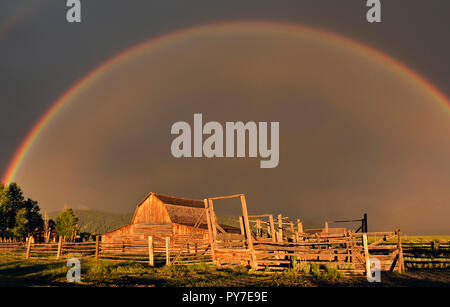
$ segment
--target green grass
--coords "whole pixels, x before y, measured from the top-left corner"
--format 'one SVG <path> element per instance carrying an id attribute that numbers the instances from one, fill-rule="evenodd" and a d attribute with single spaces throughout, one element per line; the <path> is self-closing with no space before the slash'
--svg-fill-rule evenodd
<path id="1" fill-rule="evenodd" d="M 437 241 L 450 241 L 450 235 L 440 235 L 420 236 L 416 236 L 402 235 L 402 241 L 424 242 Z"/>
<path id="2" fill-rule="evenodd" d="M 434 241 L 445 242 L 446 242 L 450 241 L 450 235 L 444 235 L 424 236 L 426 235 L 418 236 L 411 236 L 403 234 L 402 235 L 402 242 L 419 242 L 426 243 Z M 374 237 L 372 236 L 368 238 L 368 242 L 371 243 L 377 240 L 383 239 L 382 238 L 382 236 Z M 396 243 L 397 241 L 397 236 L 386 241 L 386 243 Z"/>
<path id="3" fill-rule="evenodd" d="M 221 269 L 209 264 L 201 264 L 189 266 L 164 266 L 153 268 L 145 264 L 125 262 L 100 261 L 96 262 L 92 259 L 81 260 L 81 283 L 69 283 L 66 279 L 66 275 L 69 268 L 64 260 L 28 260 L 3 256 L 0 259 L 0 286 L 51 286 L 66 287 L 70 286 L 87 287 L 154 287 L 169 286 L 187 287 L 191 286 L 200 287 L 224 287 L 228 286 L 249 287 L 271 287 L 275 286 L 282 287 L 347 286 L 373 286 L 373 284 L 368 284 L 364 277 L 343 277 L 334 266 L 322 266 L 300 262 L 296 267 L 282 273 L 264 272 L 257 272 L 241 267 Z M 424 282 L 424 272 L 417 273 L 411 272 L 403 274 L 383 273 L 382 278 L 385 286 L 400 285 L 429 285 L 450 286 L 449 270 L 441 270 L 439 271 L 427 271 L 427 278 Z"/>
<path id="4" fill-rule="evenodd" d="M 173 265 L 156 268 L 150 267 L 146 264 L 123 262 L 101 261 L 97 262 L 91 259 L 81 260 L 81 283 L 75 284 L 66 282 L 66 275 L 69 268 L 64 260 L 30 260 L 1 257 L 0 262 L 0 286 L 126 286 L 179 286 L 212 287 L 235 286 L 316 286 L 320 284 L 334 283 L 336 278 L 329 278 L 327 271 L 320 271 L 316 273 L 308 272 L 307 274 L 290 270 L 284 273 L 270 274 L 266 272 L 257 272 L 241 267 L 219 269 L 210 264 L 201 264 L 186 266 Z"/>

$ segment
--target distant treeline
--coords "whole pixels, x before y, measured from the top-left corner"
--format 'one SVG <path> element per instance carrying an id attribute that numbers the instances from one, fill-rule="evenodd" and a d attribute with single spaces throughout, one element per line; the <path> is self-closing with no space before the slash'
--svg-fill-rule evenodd
<path id="1" fill-rule="evenodd" d="M 133 213 L 122 214 L 120 213 L 103 212 L 91 210 L 84 210 L 74 209 L 73 211 L 78 219 L 79 231 L 81 233 L 85 232 L 93 235 L 105 233 L 118 228 L 125 225 L 130 224 L 133 214 Z M 60 212 L 52 212 L 48 214 L 50 218 L 55 220 Z"/>

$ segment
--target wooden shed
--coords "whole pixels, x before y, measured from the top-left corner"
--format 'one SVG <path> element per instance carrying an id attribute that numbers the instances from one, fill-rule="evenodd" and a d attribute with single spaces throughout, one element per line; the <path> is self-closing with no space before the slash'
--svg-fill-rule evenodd
<path id="1" fill-rule="evenodd" d="M 151 192 L 137 206 L 130 225 L 127 225 L 102 235 L 102 242 L 107 243 L 118 243 L 122 242 L 129 243 L 142 243 L 146 242 L 148 236 L 152 236 L 156 240 L 161 240 L 167 237 L 176 237 L 173 239 L 178 239 L 189 236 L 192 231 L 197 238 L 208 239 L 208 229 L 204 201 L 163 195 Z M 223 226 L 227 228 L 230 226 Z"/>

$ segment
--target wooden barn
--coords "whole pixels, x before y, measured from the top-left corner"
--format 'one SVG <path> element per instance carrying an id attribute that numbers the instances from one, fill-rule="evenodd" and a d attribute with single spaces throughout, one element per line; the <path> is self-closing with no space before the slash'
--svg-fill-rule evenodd
<path id="1" fill-rule="evenodd" d="M 151 192 L 137 206 L 130 225 L 127 225 L 110 232 L 102 235 L 102 242 L 107 243 L 142 243 L 146 242 L 148 236 L 152 236 L 155 240 L 162 240 L 166 237 L 171 237 L 174 239 L 178 239 L 189 236 L 193 231 L 196 238 L 208 239 L 208 229 L 204 201 L 163 195 Z M 223 226 L 228 229 L 231 226 Z"/>

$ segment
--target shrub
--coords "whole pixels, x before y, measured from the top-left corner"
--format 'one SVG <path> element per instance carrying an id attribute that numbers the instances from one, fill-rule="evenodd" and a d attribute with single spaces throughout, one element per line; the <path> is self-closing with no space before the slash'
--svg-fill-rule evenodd
<path id="1" fill-rule="evenodd" d="M 335 280 L 342 277 L 342 273 L 339 271 L 338 270 L 336 265 L 327 264 L 326 266 L 325 264 L 325 273 L 323 274 L 323 278 L 329 280 Z"/>

